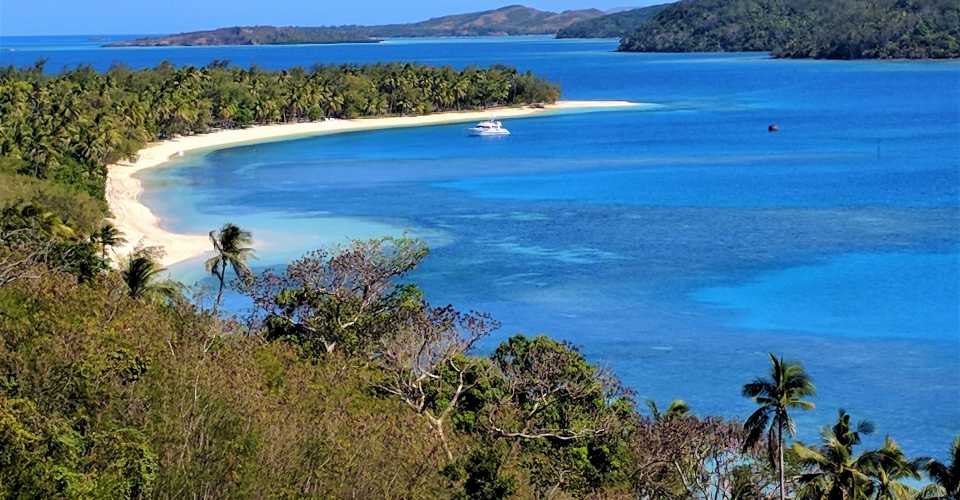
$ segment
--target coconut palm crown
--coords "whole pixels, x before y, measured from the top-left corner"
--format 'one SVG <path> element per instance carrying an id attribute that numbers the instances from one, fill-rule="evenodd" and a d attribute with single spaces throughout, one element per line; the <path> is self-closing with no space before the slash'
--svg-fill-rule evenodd
<path id="1" fill-rule="evenodd" d="M 902 481 L 920 479 L 917 462 L 910 460 L 896 442 L 888 436 L 881 448 L 856 455 L 853 448 L 860 444 L 863 436 L 873 432 L 873 424 L 864 421 L 852 426 L 850 414 L 840 409 L 836 425 L 822 430 L 822 446 L 812 447 L 798 442 L 793 445 L 792 450 L 799 464 L 808 471 L 797 478 L 800 486 L 797 492 L 797 499 L 819 500 L 824 499 L 903 500 L 917 498 L 918 492 Z"/>
<path id="2" fill-rule="evenodd" d="M 205 269 L 218 279 L 219 285 L 215 308 L 218 308 L 221 302 L 228 268 L 233 270 L 235 276 L 242 279 L 250 275 L 248 261 L 255 258 L 255 252 L 252 247 L 252 234 L 231 223 L 227 223 L 219 231 L 211 231 L 209 236 L 216 254 L 205 262 Z"/>
<path id="3" fill-rule="evenodd" d="M 918 493 L 915 489 L 905 484 L 903 480 L 920 481 L 919 467 L 917 461 L 910 460 L 899 445 L 891 437 L 887 436 L 882 447 L 864 454 L 867 462 L 867 471 L 874 483 L 875 495 L 876 500 L 894 500 L 915 498 Z"/>
<path id="4" fill-rule="evenodd" d="M 864 455 L 858 456 L 854 455 L 854 447 L 860 444 L 863 435 L 871 434 L 875 428 L 870 422 L 862 421 L 855 426 L 851 424 L 851 416 L 842 408 L 838 413 L 837 422 L 831 427 L 825 427 L 821 432 L 822 446 L 818 447 L 808 446 L 802 443 L 794 443 L 792 449 L 799 463 L 811 471 L 800 476 L 798 480 L 800 485 L 797 497 L 803 499 L 867 499 L 873 495 L 872 483 L 868 475 L 869 459 Z"/>
<path id="5" fill-rule="evenodd" d="M 752 399 L 759 406 L 744 423 L 747 436 L 744 445 L 745 449 L 755 446 L 766 432 L 767 437 L 768 455 L 771 465 L 779 470 L 780 478 L 780 499 L 786 498 L 783 450 L 784 436 L 785 432 L 794 438 L 796 434 L 796 424 L 790 414 L 791 409 L 810 410 L 816 406 L 803 398 L 815 395 L 816 389 L 807 373 L 799 363 L 787 362 L 772 353 L 769 355 L 771 366 L 769 377 L 758 378 L 743 386 L 743 395 Z"/>
<path id="6" fill-rule="evenodd" d="M 134 299 L 157 301 L 173 298 L 179 291 L 179 287 L 173 281 L 162 281 L 157 278 L 165 269 L 157 264 L 147 252 L 137 252 L 128 258 L 121 272 L 122 279 L 127 286 L 129 296 Z"/>
<path id="7" fill-rule="evenodd" d="M 683 400 L 678 399 L 672 401 L 665 410 L 661 411 L 654 400 L 647 400 L 646 404 L 654 420 L 658 422 L 665 422 L 688 417 L 691 411 L 689 405 Z"/>
<path id="8" fill-rule="evenodd" d="M 951 463 L 945 463 L 932 458 L 925 458 L 918 460 L 919 464 L 933 483 L 922 490 L 921 498 L 941 500 L 960 499 L 960 435 L 954 439 L 949 454 Z"/>
<path id="9" fill-rule="evenodd" d="M 107 257 L 107 249 L 118 246 L 126 243 L 126 239 L 123 237 L 123 233 L 118 230 L 112 223 L 106 222 L 99 229 L 90 236 L 91 241 L 99 245 L 101 249 L 101 256 L 105 261 Z"/>

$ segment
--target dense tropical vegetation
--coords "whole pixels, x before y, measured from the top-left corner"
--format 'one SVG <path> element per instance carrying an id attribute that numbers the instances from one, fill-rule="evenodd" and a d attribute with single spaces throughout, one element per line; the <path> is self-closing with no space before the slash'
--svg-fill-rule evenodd
<path id="1" fill-rule="evenodd" d="M 0 399 L 0 492 L 3 496 L 130 497 L 396 496 L 486 498 L 550 496 L 672 498 L 768 498 L 779 490 L 819 498 L 888 498 L 884 492 L 910 492 L 920 498 L 949 498 L 956 490 L 956 443 L 952 465 L 928 458 L 909 465 L 894 443 L 854 457 L 850 438 L 837 450 L 794 444 L 782 464 L 768 461 L 768 450 L 786 436 L 780 409 L 807 406 L 801 398 L 812 392 L 802 367 L 773 356 L 770 378 L 749 382 L 744 389 L 773 426 L 752 415 L 746 423 L 694 416 L 682 400 L 642 415 L 629 393 L 609 373 L 589 363 L 574 347 L 543 337 L 511 337 L 487 357 L 470 349 L 498 325 L 489 316 L 432 306 L 406 276 L 428 255 L 425 246 L 412 240 L 380 240 L 309 254 L 284 270 L 254 274 L 246 268 L 248 234 L 230 223 L 212 233 L 216 287 L 188 301 L 180 286 L 161 279 L 155 253 L 145 249 L 120 260 L 120 271 L 109 271 L 100 242 L 116 241 L 122 236 L 96 225 L 71 227 L 53 213 L 24 205 L 6 209 L 0 229 Z M 204 306 L 229 268 L 240 278 L 231 283 L 255 305 L 251 315 L 223 318 Z M 936 483 L 917 491 L 903 482 L 924 469 Z M 779 471 L 790 470 L 781 484 Z"/>
<path id="2" fill-rule="evenodd" d="M 960 3 L 953 0 L 846 0 L 842 1 L 818 0 L 685 0 L 670 6 L 636 27 L 636 31 L 621 40 L 620 50 L 636 52 L 770 51 L 777 57 L 843 59 L 876 58 L 960 58 Z"/>
<path id="3" fill-rule="evenodd" d="M 743 393 L 759 406 L 745 422 L 697 415 L 681 400 L 644 412 L 613 374 L 588 361 L 574 346 L 545 337 L 511 336 L 487 354 L 474 348 L 500 326 L 489 315 L 433 304 L 407 276 L 429 255 L 421 241 L 387 238 L 312 252 L 280 269 L 252 271 L 252 234 L 229 222 L 209 234 L 213 256 L 205 265 L 215 284 L 191 289 L 165 279 L 158 258 L 162 249 L 142 248 L 129 255 L 113 255 L 124 236 L 104 221 L 103 180 L 105 165 L 129 155 L 148 140 L 223 127 L 362 114 L 372 99 L 380 103 L 375 114 L 431 111 L 554 99 L 558 90 L 538 79 L 503 68 L 457 71 L 406 65 L 328 68 L 273 73 L 215 65 L 202 69 L 165 66 L 140 72 L 119 68 L 102 75 L 85 68 L 50 78 L 37 69 L 0 71 L 0 470 L 0 497 L 23 498 L 535 498 L 650 498 L 751 499 L 784 496 L 819 499 L 956 498 L 959 439 L 947 459 L 908 459 L 892 439 L 876 450 L 854 451 L 869 426 L 853 426 L 844 412 L 819 447 L 792 441 L 792 411 L 812 407 L 813 384 L 801 365 L 771 355 L 771 375 L 746 383 Z M 234 315 L 219 312 L 225 289 L 244 296 L 252 308 Z M 930 484 L 910 482 L 926 475 Z"/>
<path id="4" fill-rule="evenodd" d="M 639 26 L 656 15 L 671 4 L 663 3 L 604 15 L 600 17 L 579 21 L 557 32 L 557 38 L 622 38 L 635 32 Z"/>
<path id="5" fill-rule="evenodd" d="M 0 169 L 49 181 L 86 193 L 96 199 L 104 198 L 105 166 L 134 154 L 147 142 L 170 137 L 252 125 L 351 117 L 415 114 L 554 101 L 560 96 L 558 88 L 529 74 L 521 74 L 511 68 L 497 66 L 487 69 L 468 68 L 462 71 L 408 64 L 298 68 L 278 72 L 232 67 L 221 61 L 203 68 L 167 65 L 136 71 L 119 66 L 103 74 L 83 67 L 54 76 L 44 75 L 42 63 L 26 71 L 10 67 L 0 69 Z"/>
<path id="6" fill-rule="evenodd" d="M 825 434 L 823 447 L 787 442 L 793 428 L 789 408 L 808 408 L 813 385 L 801 366 L 772 355 L 770 376 L 746 383 L 743 392 L 760 406 L 744 423 L 692 414 L 686 402 L 674 401 L 663 412 L 651 401 L 646 415 L 612 374 L 587 361 L 574 346 L 544 337 L 511 336 L 487 356 L 472 348 L 499 326 L 490 316 L 430 304 L 418 287 L 404 279 L 429 253 L 418 241 L 383 239 L 309 254 L 280 271 L 240 272 L 230 285 L 254 304 L 242 317 L 223 316 L 204 306 L 217 289 L 198 288 L 189 300 L 180 285 L 161 280 L 155 254 L 146 249 L 124 259 L 118 272 L 101 265 L 91 274 L 85 263 L 102 258 L 96 248 L 71 267 L 34 259 L 18 270 L 2 265 L 18 254 L 5 249 L 0 260 L 0 451 L 0 496 L 9 497 L 135 498 L 330 497 L 498 498 L 513 497 L 672 498 L 724 499 L 789 497 L 819 499 L 955 498 L 958 440 L 951 452 L 952 464 L 930 459 L 909 460 L 889 437 L 880 449 L 854 452 L 872 425 L 852 425 L 845 411 Z M 246 269 L 242 251 L 232 257 L 227 248 L 245 248 L 243 230 L 227 224 L 212 237 L 217 269 Z M 90 238 L 58 230 L 45 214 L 27 211 L 16 218 L 34 220 L 39 237 L 88 244 Z M 925 470 L 933 482 L 916 486 Z M 2 238 L 17 232 L 4 227 Z"/>

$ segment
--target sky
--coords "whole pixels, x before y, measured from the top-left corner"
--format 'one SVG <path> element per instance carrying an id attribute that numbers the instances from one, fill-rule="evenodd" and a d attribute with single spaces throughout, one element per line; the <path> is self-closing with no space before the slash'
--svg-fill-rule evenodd
<path id="1" fill-rule="evenodd" d="M 431 17 L 493 9 L 517 3 L 540 9 L 554 11 L 588 8 L 609 9 L 642 6 L 660 2 L 653 0 L 341 0 L 0 0 L 0 36 L 91 34 L 163 34 L 238 25 L 300 25 L 377 24 L 420 21 Z"/>

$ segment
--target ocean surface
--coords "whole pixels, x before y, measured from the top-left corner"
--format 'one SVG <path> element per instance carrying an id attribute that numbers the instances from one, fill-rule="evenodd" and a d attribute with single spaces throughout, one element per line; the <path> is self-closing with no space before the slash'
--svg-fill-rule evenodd
<path id="1" fill-rule="evenodd" d="M 960 432 L 960 66 L 957 62 L 779 61 L 762 54 L 617 54 L 613 40 L 560 41 L 539 37 L 451 40 L 397 40 L 378 45 L 104 49 L 86 37 L 0 38 L 0 64 L 28 65 L 43 57 L 50 72 L 84 63 L 104 70 L 116 62 L 139 68 L 163 61 L 201 65 L 218 58 L 270 68 L 329 63 L 409 61 L 452 66 L 510 64 L 560 83 L 569 99 L 627 99 L 656 105 L 635 110 L 571 113 L 507 121 L 512 137 L 472 138 L 458 125 L 345 134 L 238 147 L 188 156 L 145 174 L 145 201 L 176 231 L 205 232 L 230 220 L 252 230 L 259 243 L 259 266 L 277 266 L 311 249 L 353 239 L 405 234 L 426 239 L 433 252 L 415 276 L 433 302 L 490 312 L 504 323 L 482 350 L 517 332 L 551 335 L 578 344 L 592 361 L 612 367 L 640 399 L 685 399 L 697 413 L 745 418 L 753 404 L 739 395 L 742 384 L 766 372 L 771 351 L 803 362 L 818 386 L 817 410 L 798 415 L 802 439 L 813 440 L 841 407 L 878 425 L 873 445 L 890 433 L 912 454 L 944 456 L 951 439 Z M 190 282 L 202 276 L 199 262 L 175 267 L 174 274 Z M 767 133 L 769 123 L 779 123 L 780 133 Z"/>

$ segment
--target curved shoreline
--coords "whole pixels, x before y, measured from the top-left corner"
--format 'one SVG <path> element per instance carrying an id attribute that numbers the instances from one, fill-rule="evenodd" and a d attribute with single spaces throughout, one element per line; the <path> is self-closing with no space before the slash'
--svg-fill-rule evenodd
<path id="1" fill-rule="evenodd" d="M 544 108 L 524 107 L 494 109 L 481 111 L 449 112 L 418 116 L 353 119 L 257 126 L 249 128 L 217 131 L 212 133 L 181 137 L 151 144 L 138 152 L 136 161 L 119 163 L 108 166 L 106 197 L 114 224 L 128 242 L 117 249 L 122 256 L 140 247 L 162 247 L 164 251 L 160 261 L 164 267 L 203 255 L 212 249 L 207 235 L 174 233 L 163 228 L 161 219 L 139 200 L 144 188 L 136 174 L 146 169 L 157 167 L 186 152 L 207 149 L 216 149 L 243 144 L 310 136 L 382 129 L 438 125 L 477 121 L 488 118 L 492 115 L 502 118 L 526 117 L 557 111 L 598 108 L 628 108 L 642 105 L 626 101 L 562 101 Z"/>

